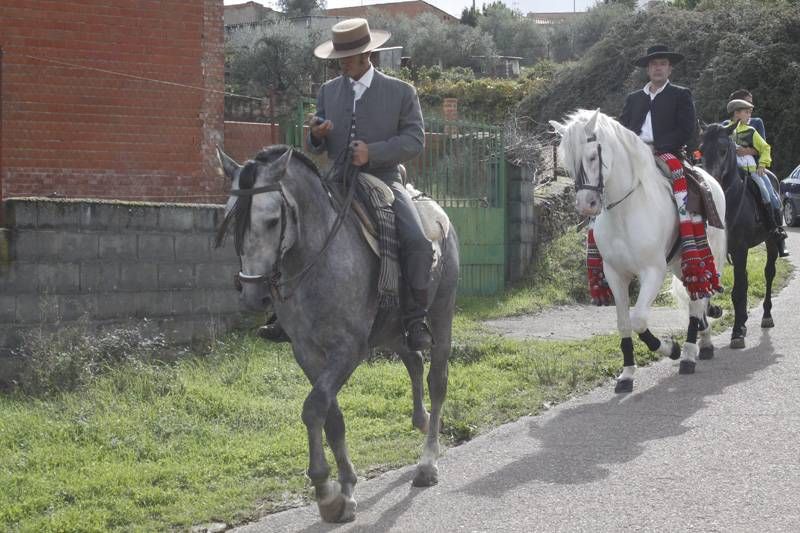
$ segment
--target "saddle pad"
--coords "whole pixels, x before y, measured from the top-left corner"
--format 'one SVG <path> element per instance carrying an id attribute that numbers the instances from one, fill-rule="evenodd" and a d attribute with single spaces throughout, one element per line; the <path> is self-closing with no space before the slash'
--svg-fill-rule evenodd
<path id="1" fill-rule="evenodd" d="M 407 183 L 405 186 L 414 201 L 414 204 L 419 214 L 423 224 L 423 229 L 427 238 L 433 242 L 438 242 L 446 239 L 449 234 L 450 228 L 450 220 L 446 213 L 440 205 L 431 198 L 414 188 L 413 184 Z"/>
<path id="2" fill-rule="evenodd" d="M 707 221 L 709 225 L 721 229 L 725 229 L 724 221 L 722 221 L 716 208 L 710 186 L 706 183 L 704 179 L 696 174 L 691 166 L 684 163 L 684 173 L 687 179 L 687 211 L 699 214 Z"/>
<path id="3" fill-rule="evenodd" d="M 709 185 L 700 177 L 694 173 L 692 166 L 683 160 L 684 171 L 687 181 L 687 211 L 701 216 L 706 220 L 709 225 L 721 229 L 725 229 L 724 223 L 719 216 L 713 198 L 712 192 Z M 657 157 L 655 159 L 657 166 L 664 177 L 671 181 L 673 175 L 664 161 Z"/>

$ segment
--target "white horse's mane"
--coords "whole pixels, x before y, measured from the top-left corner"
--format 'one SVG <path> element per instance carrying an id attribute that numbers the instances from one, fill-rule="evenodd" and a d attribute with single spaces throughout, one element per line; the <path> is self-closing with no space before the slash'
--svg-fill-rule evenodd
<path id="1" fill-rule="evenodd" d="M 631 168 L 636 170 L 633 174 L 634 183 L 639 180 L 648 200 L 662 196 L 664 190 L 669 188 L 668 182 L 662 175 L 656 164 L 651 149 L 634 133 L 623 126 L 610 116 L 598 111 L 595 132 L 604 152 L 614 151 L 614 161 L 620 162 L 623 155 L 630 160 Z M 585 127 L 595 114 L 595 110 L 579 109 L 566 117 L 559 152 L 563 163 L 570 176 L 576 176 L 581 162 L 581 148 L 586 142 L 587 134 Z M 612 173 L 605 174 L 610 169 L 603 169 L 606 181 L 615 179 Z"/>

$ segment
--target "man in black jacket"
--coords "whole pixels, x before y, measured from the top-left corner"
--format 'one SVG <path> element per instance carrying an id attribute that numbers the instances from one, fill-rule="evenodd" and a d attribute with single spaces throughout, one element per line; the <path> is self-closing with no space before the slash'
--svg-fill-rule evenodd
<path id="1" fill-rule="evenodd" d="M 620 122 L 627 128 L 634 132 L 651 147 L 656 157 L 666 164 L 671 174 L 673 191 L 679 212 L 683 281 L 692 299 L 702 298 L 722 289 L 713 258 L 707 243 L 704 220 L 698 215 L 686 212 L 687 188 L 683 165 L 679 155 L 691 138 L 697 126 L 696 112 L 692 95 L 689 89 L 671 83 L 669 79 L 673 65 L 683 60 L 683 55 L 670 51 L 665 45 L 656 45 L 648 48 L 646 55 L 633 62 L 636 66 L 647 69 L 649 81 L 642 89 L 629 94 L 626 98 Z"/>
<path id="2" fill-rule="evenodd" d="M 643 88 L 627 95 L 620 120 L 621 124 L 635 133 L 651 147 L 655 156 L 666 164 L 671 174 L 673 191 L 679 214 L 682 260 L 682 280 L 692 300 L 708 296 L 715 291 L 721 291 L 720 280 L 707 242 L 703 220 L 699 215 L 688 213 L 686 208 L 687 188 L 682 161 L 678 155 L 690 140 L 696 128 L 696 116 L 693 98 L 689 89 L 672 84 L 669 80 L 673 65 L 683 60 L 683 55 L 670 51 L 665 45 L 656 45 L 648 48 L 646 55 L 633 62 L 635 66 L 647 69 L 649 81 Z M 602 260 L 589 266 L 589 282 L 593 301 L 601 305 L 610 303 L 611 295 L 602 273 Z M 593 246 L 593 236 L 590 232 L 588 242 L 590 258 L 599 255 Z"/>
<path id="3" fill-rule="evenodd" d="M 657 45 L 649 48 L 646 55 L 635 61 L 635 65 L 646 69 L 650 80 L 643 89 L 630 93 L 626 98 L 620 122 L 627 128 L 635 132 L 659 154 L 666 153 L 677 154 L 689 141 L 696 126 L 696 117 L 693 99 L 689 89 L 672 84 L 669 80 L 673 65 L 684 59 L 681 54 L 668 51 L 667 46 Z"/>

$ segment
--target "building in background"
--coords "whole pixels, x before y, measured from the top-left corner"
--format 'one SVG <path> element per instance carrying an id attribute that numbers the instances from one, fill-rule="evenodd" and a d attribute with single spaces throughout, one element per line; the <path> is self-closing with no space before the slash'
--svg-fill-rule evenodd
<path id="1" fill-rule="evenodd" d="M 443 21 L 457 23 L 459 19 L 440 9 L 433 5 L 421 0 L 407 0 L 409 1 L 369 4 L 363 4 L 359 6 L 326 9 L 326 14 L 330 16 L 349 18 L 355 17 L 368 18 L 369 12 L 372 11 L 381 13 L 392 16 L 405 16 L 409 18 L 414 18 L 424 13 L 431 13 L 438 17 Z"/>

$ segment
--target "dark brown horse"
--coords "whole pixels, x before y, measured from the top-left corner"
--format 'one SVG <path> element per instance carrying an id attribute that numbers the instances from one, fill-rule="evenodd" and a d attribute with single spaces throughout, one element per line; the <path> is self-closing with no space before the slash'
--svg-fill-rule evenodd
<path id="1" fill-rule="evenodd" d="M 766 283 L 766 292 L 763 304 L 762 328 L 770 328 L 775 325 L 771 313 L 772 304 L 771 299 L 772 286 L 776 271 L 775 266 L 779 251 L 775 234 L 770 232 L 759 218 L 762 207 L 760 198 L 749 192 L 747 182 L 739 174 L 736 155 L 736 145 L 729 135 L 729 131 L 720 124 L 712 124 L 707 127 L 703 135 L 702 144 L 702 163 L 707 172 L 718 179 L 722 184 L 726 200 L 726 222 L 728 242 L 728 257 L 734 267 L 734 283 L 731 294 L 735 315 L 730 348 L 744 348 L 748 315 L 747 296 L 748 285 L 747 262 L 749 249 L 762 243 L 766 243 L 767 261 L 764 272 Z M 761 217 L 768 216 L 762 213 Z"/>

